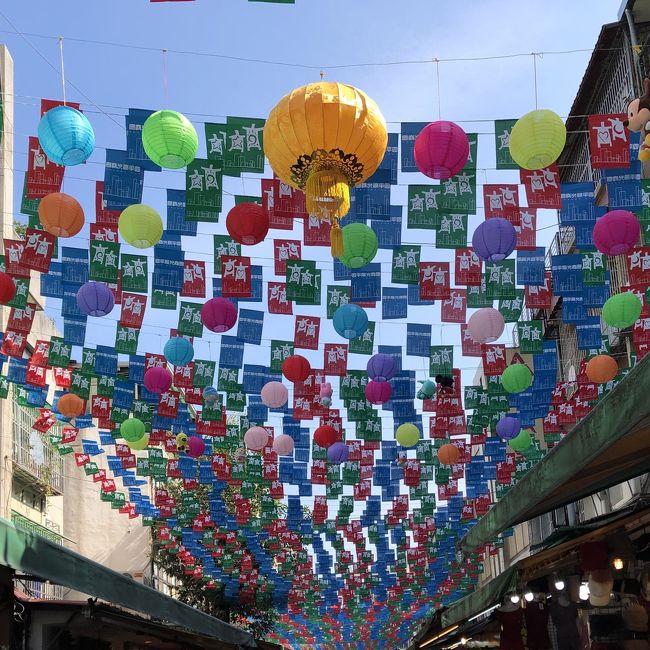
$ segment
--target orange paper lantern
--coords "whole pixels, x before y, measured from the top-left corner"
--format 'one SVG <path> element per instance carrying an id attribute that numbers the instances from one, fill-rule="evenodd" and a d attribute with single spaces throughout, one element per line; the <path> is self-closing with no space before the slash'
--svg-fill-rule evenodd
<path id="1" fill-rule="evenodd" d="M 594 357 L 587 362 L 585 371 L 588 378 L 591 382 L 599 384 L 608 382 L 615 378 L 619 371 L 618 364 L 611 356 L 605 354 L 601 354 Z"/>
<path id="2" fill-rule="evenodd" d="M 449 443 L 440 447 L 438 451 L 438 458 L 441 464 L 446 465 L 452 465 L 457 464 L 460 459 L 460 450 L 454 445 Z"/>
<path id="3" fill-rule="evenodd" d="M 64 416 L 68 418 L 71 418 L 79 416 L 83 414 L 85 410 L 85 403 L 80 397 L 72 393 L 66 393 L 59 398 L 57 406 L 58 411 Z"/>
<path id="4" fill-rule="evenodd" d="M 38 215 L 41 223 L 46 231 L 58 237 L 71 237 L 75 235 L 80 231 L 84 224 L 84 213 L 82 207 L 76 199 L 64 193 L 50 193 L 41 200 L 38 209 Z"/>

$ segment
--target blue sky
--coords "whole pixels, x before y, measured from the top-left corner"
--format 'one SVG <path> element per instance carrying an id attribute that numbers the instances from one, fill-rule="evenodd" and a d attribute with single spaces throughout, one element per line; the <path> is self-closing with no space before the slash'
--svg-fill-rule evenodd
<path id="1" fill-rule="evenodd" d="M 293 5 L 250 3 L 243 0 L 198 0 L 192 3 L 150 3 L 146 0 L 63 1 L 34 0 L 10 3 L 1 10 L 20 32 L 64 37 L 66 78 L 84 94 L 68 86 L 68 100 L 81 101 L 96 130 L 98 147 L 89 164 L 69 171 L 64 189 L 81 200 L 92 220 L 94 179 L 103 179 L 104 147 L 124 148 L 123 116 L 128 107 L 157 109 L 164 106 L 162 47 L 173 51 L 167 56 L 169 107 L 186 113 L 198 128 L 203 153 L 202 121 L 218 121 L 226 115 L 265 117 L 279 98 L 294 87 L 318 79 L 321 66 L 327 79 L 351 83 L 366 91 L 378 103 L 392 131 L 399 131 L 398 121 L 430 121 L 438 117 L 435 63 L 327 68 L 354 64 L 463 58 L 547 52 L 536 60 L 539 106 L 567 115 L 591 53 L 549 54 L 553 51 L 592 49 L 602 24 L 616 20 L 619 0 L 524 2 L 520 0 L 469 1 L 465 3 L 418 0 L 299 0 Z M 439 63 L 441 117 L 459 122 L 466 130 L 484 133 L 479 143 L 479 183 L 517 180 L 493 169 L 492 119 L 514 118 L 534 108 L 533 56 Z M 26 162 L 27 137 L 36 133 L 39 97 L 61 98 L 59 75 L 0 17 L 0 41 L 7 43 L 14 57 L 16 105 L 15 125 L 16 211 Z M 144 201 L 162 210 L 165 187 L 183 187 L 183 175 L 147 173 Z M 26 36 L 48 61 L 58 68 L 57 39 Z M 178 53 L 182 50 L 314 66 L 309 69 Z M 259 195 L 259 181 L 247 178 L 227 181 L 226 192 Z M 116 316 L 89 330 L 88 341 L 104 343 L 113 336 Z M 147 330 L 147 343 L 139 350 L 161 350 L 167 335 L 159 326 Z M 187 247 L 193 258 L 204 259 L 211 247 L 194 240 Z M 394 339 L 396 325 L 390 323 L 379 331 L 379 343 Z M 265 325 L 265 339 L 278 338 L 276 327 L 273 320 Z M 262 245 L 249 253 L 266 257 L 270 266 L 271 248 Z M 434 325 L 434 346 L 451 335 Z M 99 44 L 95 41 L 151 47 L 152 51 Z M 406 186 L 395 188 L 394 203 L 406 201 Z M 219 345 L 214 336 L 205 353 L 216 359 Z M 403 232 L 405 242 L 418 242 L 422 231 Z M 446 251 L 422 255 L 425 260 L 446 260 Z M 473 375 L 474 358 L 456 363 Z M 412 315 L 415 322 L 431 322 L 430 316 Z M 423 182 L 412 175 L 399 183 Z M 316 259 L 327 260 L 327 253 L 317 252 Z M 324 332 L 320 342 L 334 340 Z M 60 308 L 51 300 L 54 317 Z M 231 204 L 224 200 L 224 214 Z"/>

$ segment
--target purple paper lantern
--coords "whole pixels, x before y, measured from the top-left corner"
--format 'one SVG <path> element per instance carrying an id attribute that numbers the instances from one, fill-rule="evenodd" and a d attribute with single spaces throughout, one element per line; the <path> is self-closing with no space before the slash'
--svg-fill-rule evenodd
<path id="1" fill-rule="evenodd" d="M 365 394 L 366 398 L 371 404 L 378 405 L 384 404 L 390 400 L 392 393 L 392 386 L 386 381 L 369 381 L 365 388 Z"/>
<path id="2" fill-rule="evenodd" d="M 625 254 L 635 247 L 640 237 L 640 223 L 634 214 L 625 210 L 614 210 L 607 213 L 597 220 L 592 233 L 593 243 L 599 251 L 609 256 Z"/>
<path id="3" fill-rule="evenodd" d="M 396 360 L 390 355 L 382 353 L 378 353 L 371 357 L 367 364 L 367 373 L 370 378 L 378 382 L 386 382 L 395 376 L 396 368 Z"/>
<path id="4" fill-rule="evenodd" d="M 80 310 L 86 315 L 96 317 L 102 317 L 110 313 L 114 306 L 115 301 L 113 292 L 105 283 L 89 281 L 82 285 L 79 289 L 76 295 L 77 304 Z"/>
<path id="5" fill-rule="evenodd" d="M 512 253 L 516 246 L 517 240 L 517 235 L 514 226 L 506 219 L 498 217 L 489 219 L 480 224 L 476 229 L 472 238 L 472 247 L 477 256 L 487 262 L 497 262 L 506 258 Z"/>
<path id="6" fill-rule="evenodd" d="M 203 455 L 205 448 L 205 443 L 200 437 L 196 436 L 188 437 L 187 446 L 187 455 L 193 458 L 197 458 Z"/>
<path id="7" fill-rule="evenodd" d="M 155 366 L 146 371 L 144 375 L 144 385 L 149 392 L 157 394 L 161 394 L 169 390 L 172 384 L 172 375 L 165 367 Z"/>
<path id="8" fill-rule="evenodd" d="M 435 121 L 424 127 L 416 139 L 414 145 L 414 159 L 419 170 L 428 177 L 441 180 L 448 179 L 460 172 L 467 162 L 470 151 L 469 141 L 463 129 L 455 123 L 447 121 Z"/>
<path id="9" fill-rule="evenodd" d="M 221 333 L 228 331 L 234 326 L 237 320 L 237 308 L 230 300 L 221 297 L 217 297 L 206 301 L 201 309 L 201 319 L 205 327 L 214 332 Z"/>
<path id="10" fill-rule="evenodd" d="M 336 442 L 330 446 L 327 451 L 327 457 L 329 462 L 339 464 L 343 463 L 347 461 L 349 457 L 349 450 L 347 446 L 344 442 Z"/>
<path id="11" fill-rule="evenodd" d="M 504 416 L 496 423 L 496 432 L 498 436 L 504 440 L 509 440 L 514 438 L 521 432 L 521 425 L 519 419 L 509 416 Z"/>

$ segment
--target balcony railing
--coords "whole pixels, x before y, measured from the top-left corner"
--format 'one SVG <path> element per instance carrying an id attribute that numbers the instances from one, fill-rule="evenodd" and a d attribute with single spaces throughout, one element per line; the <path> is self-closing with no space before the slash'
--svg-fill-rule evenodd
<path id="1" fill-rule="evenodd" d="M 16 577 L 13 582 L 16 590 L 24 593 L 29 597 L 33 599 L 46 600 L 63 600 L 64 596 L 69 590 L 60 585 L 54 584 L 30 577 Z"/>
<path id="2" fill-rule="evenodd" d="M 13 416 L 12 431 L 13 435 L 12 456 L 14 466 L 26 472 L 59 494 L 63 494 L 63 461 L 59 454 L 46 440 L 42 440 L 42 457 L 35 457 L 33 447 L 29 438 L 33 434 L 40 435 L 31 427 L 36 417 L 34 410 L 22 406 L 13 400 Z"/>

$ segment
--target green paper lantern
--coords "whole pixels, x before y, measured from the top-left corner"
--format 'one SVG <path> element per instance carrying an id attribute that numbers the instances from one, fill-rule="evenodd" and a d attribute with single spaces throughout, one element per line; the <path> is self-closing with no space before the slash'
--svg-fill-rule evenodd
<path id="1" fill-rule="evenodd" d="M 163 225 L 161 217 L 155 209 L 143 204 L 135 204 L 126 208 L 121 214 L 119 218 L 118 227 L 120 235 L 127 243 L 136 248 L 145 249 L 153 246 L 161 239 L 163 232 Z"/>
<path id="2" fill-rule="evenodd" d="M 140 439 L 131 441 L 127 440 L 128 447 L 132 450 L 143 450 L 147 448 L 149 444 L 149 435 L 145 433 Z"/>
<path id="3" fill-rule="evenodd" d="M 528 367 L 523 364 L 518 363 L 508 366 L 501 376 L 501 382 L 504 389 L 509 393 L 519 393 L 527 389 L 532 384 L 532 374 Z"/>
<path id="4" fill-rule="evenodd" d="M 523 430 L 515 437 L 508 441 L 509 446 L 516 452 L 524 452 L 530 448 L 532 441 L 530 434 L 527 430 Z"/>
<path id="5" fill-rule="evenodd" d="M 145 152 L 152 161 L 163 168 L 178 169 L 186 166 L 195 159 L 198 148 L 198 137 L 196 131 L 191 123 L 185 116 L 178 112 L 170 110 L 163 110 L 152 114 L 145 122 L 142 129 L 142 139 Z"/>
<path id="6" fill-rule="evenodd" d="M 120 425 L 120 436 L 129 443 L 139 441 L 145 436 L 145 426 L 143 422 L 136 418 L 129 418 Z"/>
<path id="7" fill-rule="evenodd" d="M 404 447 L 412 447 L 416 445 L 420 438 L 420 433 L 418 428 L 413 424 L 407 423 L 399 426 L 396 432 L 397 443 Z"/>
<path id="8" fill-rule="evenodd" d="M 342 228 L 343 242 L 343 254 L 337 259 L 348 268 L 359 268 L 364 266 L 373 260 L 377 252 L 378 246 L 377 236 L 371 228 L 365 224 L 359 223 L 351 223 Z"/>
<path id="9" fill-rule="evenodd" d="M 609 326 L 622 329 L 633 325 L 638 319 L 641 313 L 642 305 L 638 297 L 633 292 L 625 292 L 611 296 L 605 303 L 602 310 L 602 317 L 605 323 Z"/>
<path id="10" fill-rule="evenodd" d="M 521 167 L 528 170 L 537 170 L 547 167 L 557 160 L 565 146 L 566 140 L 566 127 L 561 118 L 553 111 L 541 109 L 529 112 L 518 120 L 512 129 L 509 142 L 510 154 L 514 161 Z"/>

